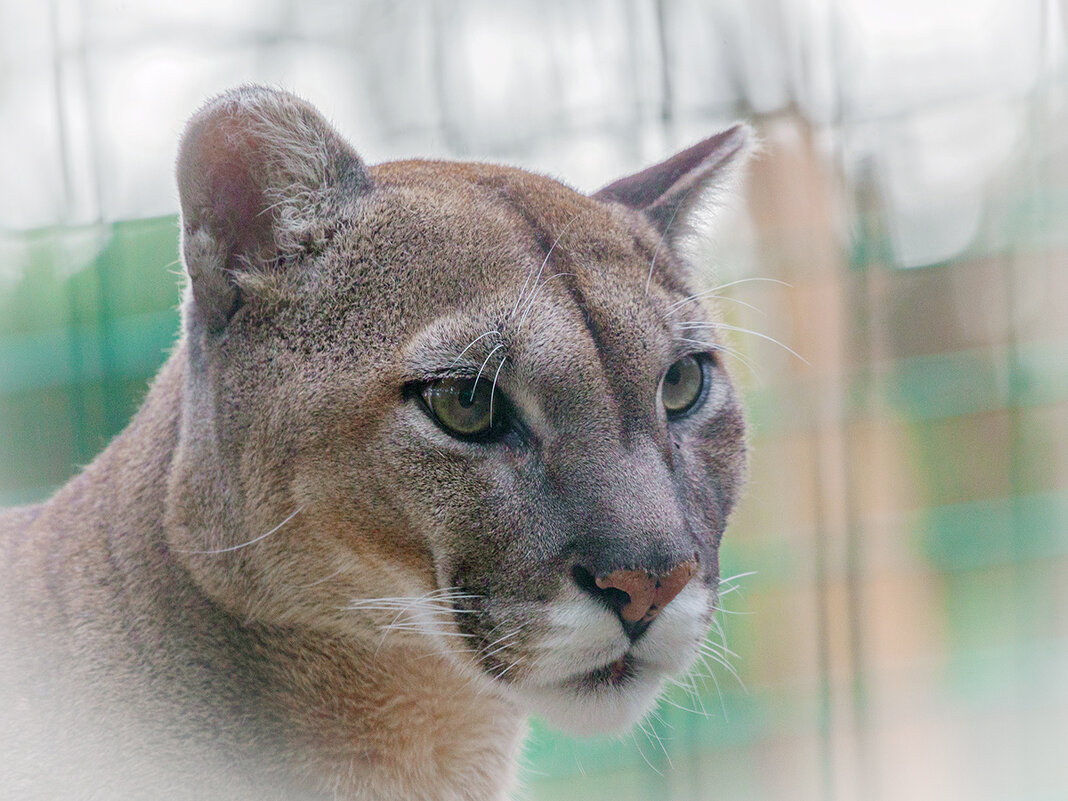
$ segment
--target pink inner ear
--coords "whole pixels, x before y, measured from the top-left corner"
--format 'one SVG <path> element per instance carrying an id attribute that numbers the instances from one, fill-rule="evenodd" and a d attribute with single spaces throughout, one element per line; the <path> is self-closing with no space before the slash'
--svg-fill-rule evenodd
<path id="1" fill-rule="evenodd" d="M 666 205 L 673 206 L 683 201 L 682 195 L 689 193 L 691 189 L 698 189 L 715 184 L 747 146 L 748 130 L 744 125 L 739 124 L 700 142 L 660 163 L 635 174 L 618 180 L 604 187 L 592 196 L 598 200 L 619 202 L 631 208 L 643 210 Z"/>
<path id="2" fill-rule="evenodd" d="M 258 163 L 259 156 L 254 138 L 239 129 L 239 119 L 233 118 L 229 123 L 218 125 L 201 137 L 198 158 L 202 166 L 206 184 L 206 211 L 216 232 L 229 246 L 231 254 L 253 259 L 265 254 L 263 249 L 272 247 L 271 215 L 267 212 L 261 177 L 256 174 L 254 165 Z"/>

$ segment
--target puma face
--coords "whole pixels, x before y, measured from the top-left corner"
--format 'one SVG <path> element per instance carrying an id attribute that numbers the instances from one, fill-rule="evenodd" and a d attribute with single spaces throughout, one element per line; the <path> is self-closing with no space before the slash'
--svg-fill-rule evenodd
<path id="1" fill-rule="evenodd" d="M 641 715 L 667 676 L 688 668 L 711 621 L 718 575 L 717 549 L 741 469 L 742 421 L 713 334 L 685 285 L 655 274 L 646 293 L 651 254 L 659 243 L 655 231 L 632 231 L 630 215 L 553 186 L 536 190 L 558 193 L 554 207 L 542 218 L 533 194 L 511 184 L 506 192 L 527 214 L 498 227 L 491 220 L 500 195 L 489 197 L 486 218 L 468 218 L 498 241 L 512 240 L 506 257 L 488 266 L 483 249 L 468 250 L 460 259 L 465 276 L 489 268 L 485 281 L 465 285 L 437 318 L 397 345 L 402 357 L 391 382 L 395 400 L 376 450 L 374 474 L 389 478 L 381 493 L 398 499 L 398 514 L 427 539 L 435 582 L 425 586 L 433 618 L 450 623 L 449 646 L 500 686 L 556 725 L 578 732 L 617 728 Z M 445 232 L 461 224 L 459 215 L 434 226 Z M 478 308 L 469 308 L 463 297 L 479 297 Z M 498 285 L 487 295 L 489 276 L 497 276 Z"/>
<path id="2" fill-rule="evenodd" d="M 744 425 L 718 340 L 716 322 L 677 246 L 687 216 L 701 193 L 723 187 L 746 150 L 749 130 L 738 126 L 588 197 L 544 176 L 497 166 L 416 161 L 367 166 L 309 106 L 287 94 L 249 86 L 212 101 L 189 123 L 179 160 L 184 260 L 191 281 L 183 312 L 189 369 L 168 524 L 170 545 L 211 597 L 249 619 L 328 631 L 367 653 L 443 654 L 457 674 L 566 730 L 583 733 L 619 729 L 642 716 L 668 677 L 690 668 L 716 609 L 719 543 L 744 474 Z"/>

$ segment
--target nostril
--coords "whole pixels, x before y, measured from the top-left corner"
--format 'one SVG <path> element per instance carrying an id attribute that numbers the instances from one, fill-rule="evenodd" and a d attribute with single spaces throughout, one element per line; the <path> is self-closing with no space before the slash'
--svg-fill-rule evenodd
<path id="1" fill-rule="evenodd" d="M 649 623 L 672 601 L 697 572 L 698 562 L 696 557 L 677 564 L 671 569 L 661 574 L 639 569 L 618 569 L 598 576 L 578 564 L 572 568 L 572 574 L 578 586 L 617 614 L 630 635 L 632 628 L 637 632 L 638 626 L 627 628 L 628 624 Z M 641 635 L 639 630 L 633 637 Z"/>
<path id="2" fill-rule="evenodd" d="M 621 614 L 624 607 L 631 603 L 631 598 L 628 593 L 615 587 L 609 587 L 603 588 L 599 586 L 594 575 L 589 571 L 576 564 L 572 569 L 572 576 L 577 585 L 591 596 L 605 604 L 609 609 L 617 614 Z"/>

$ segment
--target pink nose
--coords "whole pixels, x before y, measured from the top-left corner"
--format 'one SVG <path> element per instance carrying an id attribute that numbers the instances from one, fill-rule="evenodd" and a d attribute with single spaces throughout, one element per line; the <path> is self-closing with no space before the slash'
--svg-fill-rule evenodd
<path id="1" fill-rule="evenodd" d="M 621 605 L 618 610 L 620 616 L 626 623 L 651 622 L 666 605 L 672 601 L 697 572 L 697 562 L 695 558 L 681 563 L 666 573 L 658 575 L 642 570 L 617 570 L 602 576 L 597 576 L 595 580 L 597 587 L 603 590 L 612 589 L 625 593 L 629 600 Z"/>

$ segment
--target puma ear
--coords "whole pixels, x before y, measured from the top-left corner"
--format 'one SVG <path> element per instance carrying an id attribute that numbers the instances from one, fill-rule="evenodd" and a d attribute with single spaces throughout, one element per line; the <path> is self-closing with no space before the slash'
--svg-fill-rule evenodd
<path id="1" fill-rule="evenodd" d="M 278 269 L 286 256 L 298 251 L 315 223 L 341 198 L 369 190 L 370 178 L 358 156 L 311 105 L 289 93 L 258 86 L 244 86 L 209 100 L 189 121 L 181 141 L 177 163 L 177 180 L 181 204 L 183 260 L 191 280 L 194 304 L 201 319 L 214 331 L 224 327 L 241 303 L 241 279 L 250 274 Z"/>
<path id="2" fill-rule="evenodd" d="M 618 203 L 643 212 L 664 237 L 671 240 L 686 229 L 686 219 L 693 207 L 708 193 L 729 188 L 753 147 L 754 132 L 747 124 L 736 124 L 730 128 L 698 143 L 658 164 L 605 186 L 593 195 L 595 199 Z"/>

